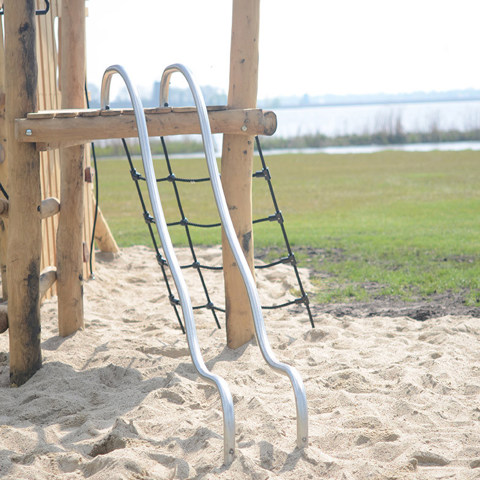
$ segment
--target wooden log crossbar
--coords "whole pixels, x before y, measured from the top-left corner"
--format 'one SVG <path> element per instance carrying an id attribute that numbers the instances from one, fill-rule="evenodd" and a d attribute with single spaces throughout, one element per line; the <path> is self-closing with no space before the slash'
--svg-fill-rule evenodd
<path id="1" fill-rule="evenodd" d="M 62 110 L 41 111 L 27 114 L 27 118 L 15 119 L 15 135 L 18 142 L 36 143 L 37 150 L 41 151 L 87 143 L 93 140 L 136 137 L 137 131 L 133 109 L 112 109 L 108 110 L 92 109 L 70 109 Z M 212 133 L 224 133 L 249 136 L 260 135 L 273 135 L 277 126 L 277 120 L 274 112 L 255 108 L 241 109 L 229 109 L 224 106 L 208 108 Z M 200 133 L 200 125 L 195 107 L 162 107 L 145 109 L 147 125 L 150 136 L 161 136 L 195 134 Z"/>
<path id="2" fill-rule="evenodd" d="M 60 203 L 58 199 L 53 197 L 49 197 L 42 201 L 38 208 L 39 213 L 41 218 L 44 219 L 52 216 L 56 214 L 60 211 Z M 4 217 L 8 218 L 9 214 L 9 200 L 0 199 L 0 217 Z"/>

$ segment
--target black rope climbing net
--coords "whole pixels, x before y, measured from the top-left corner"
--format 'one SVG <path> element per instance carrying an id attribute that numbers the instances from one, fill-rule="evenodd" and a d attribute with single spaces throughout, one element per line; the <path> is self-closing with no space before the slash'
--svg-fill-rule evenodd
<path id="1" fill-rule="evenodd" d="M 184 228 L 188 245 L 192 258 L 192 262 L 181 266 L 182 269 L 195 269 L 204 293 L 205 302 L 191 307 L 195 310 L 204 309 L 210 310 L 218 328 L 221 328 L 217 313 L 226 311 L 222 307 L 215 305 L 208 290 L 207 284 L 203 270 L 222 270 L 221 266 L 206 265 L 200 262 L 194 248 L 191 228 L 216 228 L 221 227 L 221 223 L 204 223 L 192 222 L 187 218 L 181 197 L 179 185 L 183 183 L 194 184 L 206 182 L 210 182 L 210 177 L 198 178 L 182 178 L 175 175 L 164 138 L 160 137 L 163 151 L 167 175 L 161 178 L 157 178 L 157 183 L 171 183 L 180 218 L 178 221 L 167 223 L 168 227 L 180 226 Z M 273 267 L 280 264 L 291 264 L 299 287 L 300 297 L 280 304 L 262 306 L 263 309 L 276 309 L 298 304 L 303 304 L 308 314 L 311 326 L 315 327 L 308 297 L 304 289 L 299 273 L 296 260 L 287 237 L 283 216 L 279 208 L 274 191 L 270 173 L 265 161 L 259 138 L 256 137 L 257 150 L 260 158 L 262 169 L 253 174 L 253 178 L 263 178 L 267 183 L 274 209 L 274 213 L 268 216 L 254 220 L 254 224 L 265 222 L 277 222 L 280 227 L 287 251 L 287 255 L 269 263 L 255 266 L 256 269 L 264 269 Z M 135 167 L 126 141 L 122 139 L 123 146 L 129 163 L 131 177 L 134 182 L 141 205 L 144 219 L 148 228 L 155 251 L 158 264 L 161 268 L 164 281 L 167 289 L 169 300 L 175 312 L 177 320 L 183 332 L 186 332 L 179 312 L 180 300 L 175 297 L 167 272 L 167 261 L 160 252 L 159 245 L 152 226 L 155 222 L 147 207 L 141 185 L 146 179 Z"/>

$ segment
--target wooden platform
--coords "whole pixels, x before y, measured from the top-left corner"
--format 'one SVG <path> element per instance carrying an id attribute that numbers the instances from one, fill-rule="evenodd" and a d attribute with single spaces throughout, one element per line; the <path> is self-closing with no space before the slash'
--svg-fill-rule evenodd
<path id="1" fill-rule="evenodd" d="M 37 150 L 47 150 L 81 144 L 94 140 L 133 137 L 138 136 L 133 109 L 112 109 L 108 110 L 92 109 L 79 109 L 77 110 L 49 110 L 29 113 L 26 118 L 15 119 L 15 133 L 17 141 L 37 144 Z M 222 133 L 252 136 L 257 135 L 271 135 L 276 131 L 277 121 L 275 112 L 258 109 L 229 109 L 225 106 L 207 107 L 212 133 Z M 195 107 L 166 107 L 145 109 L 147 125 L 150 137 L 159 136 L 199 134 L 201 129 Z"/>

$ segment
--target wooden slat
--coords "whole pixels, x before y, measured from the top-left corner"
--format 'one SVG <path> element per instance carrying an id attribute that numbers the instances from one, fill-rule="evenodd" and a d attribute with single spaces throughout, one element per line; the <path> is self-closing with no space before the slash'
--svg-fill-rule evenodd
<path id="1" fill-rule="evenodd" d="M 172 111 L 176 113 L 187 113 L 196 112 L 196 108 L 193 106 L 189 107 L 172 107 Z"/>
<path id="2" fill-rule="evenodd" d="M 169 107 L 155 107 L 153 108 L 148 108 L 144 109 L 144 112 L 150 114 L 161 114 L 170 113 L 173 109 Z M 130 112 L 126 109 L 124 113 L 128 113 Z M 134 112 L 132 108 L 130 113 L 134 114 Z"/>
<path id="3" fill-rule="evenodd" d="M 93 247 L 93 251 L 90 251 L 91 240 L 93 228 L 94 210 L 94 196 L 93 183 L 84 182 L 84 211 L 83 234 L 83 241 L 89 250 L 89 257 L 91 257 L 92 269 L 95 269 L 95 250 Z M 91 168 L 91 155 L 90 145 L 85 145 L 85 168 Z M 86 279 L 90 277 L 90 261 L 83 264 L 84 268 L 83 278 Z"/>
<path id="4" fill-rule="evenodd" d="M 71 109 L 60 110 L 61 100 L 61 95 L 57 81 L 58 59 L 55 26 L 55 21 L 59 11 L 59 0 L 51 0 L 50 5 L 50 11 L 48 15 L 36 17 L 38 29 L 37 42 L 37 52 L 39 67 L 39 85 L 38 89 L 39 111 L 30 113 L 27 117 L 32 116 L 36 118 L 54 118 L 59 111 L 61 116 L 72 117 L 71 112 L 75 112 L 75 116 L 99 116 L 100 109 Z M 49 149 L 41 154 L 42 198 L 51 197 L 60 198 L 60 157 L 58 149 Z M 56 264 L 56 237 L 58 222 L 58 214 L 44 219 L 42 223 L 42 266 Z M 83 240 L 86 244 L 90 244 L 91 233 L 93 220 L 92 193 L 92 184 L 87 184 L 84 190 L 85 206 Z M 83 264 L 84 278 L 88 278 L 89 270 L 89 264 Z M 47 298 L 56 294 L 56 284 L 47 292 Z M 87 149 L 85 159 L 86 166 L 90 166 L 90 150 Z M 37 8 L 43 5 L 43 0 L 37 0 Z M 93 251 L 92 258 L 92 266 L 95 267 L 95 256 Z M 78 141 L 72 144 L 77 145 Z"/>
<path id="5" fill-rule="evenodd" d="M 134 115 L 134 110 L 131 108 L 122 108 L 120 109 L 110 109 L 106 110 L 96 109 L 72 109 L 50 110 L 40 110 L 37 112 L 32 112 L 27 114 L 27 118 L 35 120 L 40 119 L 63 118 L 67 118 L 79 116 L 86 117 L 102 115 L 104 116 L 129 115 Z M 145 108 L 144 111 L 147 114 L 162 114 L 169 113 L 173 111 L 177 113 L 187 113 L 196 112 L 196 107 L 155 107 Z M 229 108 L 226 106 L 207 106 L 207 112 L 225 111 Z"/>
<path id="6" fill-rule="evenodd" d="M 37 28 L 37 54 L 39 74 L 38 96 L 39 102 L 38 107 L 47 118 L 59 110 L 61 103 L 61 98 L 57 83 L 57 51 L 55 27 L 55 20 L 58 11 L 57 0 L 53 0 L 50 4 L 50 11 L 48 15 L 36 16 Z M 42 198 L 53 197 L 57 198 L 60 196 L 59 157 L 58 150 L 41 152 L 40 159 L 42 194 Z M 42 259 L 41 264 L 43 269 L 46 265 L 56 265 L 56 234 L 58 222 L 58 216 L 49 216 L 42 221 Z M 55 284 L 46 294 L 47 298 L 56 294 Z M 43 0 L 37 0 L 37 9 L 43 5 Z"/>
<path id="7" fill-rule="evenodd" d="M 8 192 L 8 172 L 6 134 L 5 111 L 5 57 L 3 27 L 3 22 L 0 21 L 0 138 L 4 139 L 0 144 L 0 182 Z M 2 296 L 5 301 L 8 297 L 8 291 L 6 270 L 7 254 L 8 230 L 8 220 L 5 218 L 0 218 L 0 272 L 2 283 Z"/>
<path id="8" fill-rule="evenodd" d="M 61 110 L 63 111 L 58 111 L 55 116 L 55 118 L 74 118 L 78 116 L 78 111 L 72 110 Z"/>
<path id="9" fill-rule="evenodd" d="M 107 110 L 101 110 L 100 113 L 101 116 L 105 116 L 108 117 L 113 116 L 117 116 L 122 114 L 124 110 L 122 109 L 109 109 Z"/>
<path id="10" fill-rule="evenodd" d="M 92 117 L 99 116 L 101 111 L 100 109 L 86 109 L 84 110 L 80 110 L 79 112 L 79 116 L 84 117 Z"/>
<path id="11" fill-rule="evenodd" d="M 63 118 L 70 118 L 78 116 L 98 116 L 100 113 L 100 109 L 42 109 L 37 112 L 32 112 L 27 114 L 27 118 L 32 119 L 40 119 Z M 50 89 L 52 86 L 50 84 Z"/>
<path id="12" fill-rule="evenodd" d="M 32 142 L 44 144 L 40 148 L 45 149 L 58 147 L 63 144 L 85 143 L 92 140 L 135 137 L 137 133 L 134 115 L 119 114 L 112 116 L 103 115 L 91 117 L 78 116 L 71 118 L 38 119 L 34 117 L 16 120 L 16 138 L 22 142 Z M 252 108 L 215 111 L 209 112 L 209 117 L 212 133 L 225 133 L 250 136 L 255 135 L 271 135 L 275 132 L 277 124 L 276 116 L 273 112 Z M 151 113 L 146 113 L 147 126 L 150 136 L 192 134 L 200 134 L 200 127 L 196 111 L 170 112 L 165 114 Z"/>
<path id="13" fill-rule="evenodd" d="M 44 110 L 46 111 L 41 111 L 27 114 L 27 118 L 42 119 L 51 119 L 55 117 L 55 112 L 57 111 L 51 110 L 50 111 Z M 40 93 L 38 97 L 41 97 Z"/>
<path id="14" fill-rule="evenodd" d="M 226 105 L 214 105 L 210 106 L 207 106 L 207 111 L 220 111 L 227 110 L 228 108 L 228 106 Z"/>
<path id="15" fill-rule="evenodd" d="M 54 60 L 50 53 L 50 18 L 45 18 L 46 16 L 36 16 L 37 30 L 37 51 L 38 73 L 39 80 L 37 93 L 38 101 L 38 108 L 44 110 L 48 109 L 53 110 L 59 105 L 55 103 L 54 96 L 55 90 L 52 90 L 51 83 L 56 74 Z M 54 256 L 54 244 L 51 243 L 54 239 L 55 231 L 51 220 L 42 222 L 42 249 L 41 264 L 42 266 L 51 264 Z M 41 152 L 40 159 L 42 197 L 52 195 L 52 184 L 50 178 L 50 173 L 54 159 L 54 152 Z M 36 0 L 36 6 L 38 10 L 39 5 L 39 0 Z"/>

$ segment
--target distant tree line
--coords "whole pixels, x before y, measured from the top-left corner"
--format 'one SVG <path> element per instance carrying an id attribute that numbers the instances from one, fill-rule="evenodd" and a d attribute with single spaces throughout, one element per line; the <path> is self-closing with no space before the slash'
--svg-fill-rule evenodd
<path id="1" fill-rule="evenodd" d="M 262 140 L 262 148 L 271 149 L 323 148 L 335 146 L 393 145 L 424 143 L 459 142 L 466 141 L 480 141 L 480 128 L 476 126 L 470 129 L 463 131 L 455 129 L 442 130 L 437 120 L 433 120 L 427 131 L 408 132 L 404 129 L 401 116 L 390 115 L 379 121 L 374 131 L 370 132 L 366 129 L 362 134 L 348 134 L 328 136 L 320 132 L 301 135 L 289 138 L 279 137 L 267 137 Z"/>
<path id="2" fill-rule="evenodd" d="M 319 133 L 301 135 L 289 138 L 275 136 L 271 137 L 261 137 L 262 149 L 266 150 L 273 149 L 289 149 L 322 148 L 342 146 L 389 145 L 473 141 L 480 141 L 480 129 L 467 131 L 451 130 L 444 131 L 434 130 L 426 132 L 397 132 L 379 131 L 371 133 L 329 136 Z M 203 144 L 198 137 L 188 137 L 180 139 L 166 138 L 169 154 L 181 154 L 198 153 L 203 151 Z M 98 157 L 121 157 L 125 155 L 123 147 L 120 141 L 112 140 L 105 144 L 96 146 L 96 152 Z M 152 155 L 163 155 L 161 142 L 153 140 L 151 144 Z M 140 155 L 140 150 L 138 143 L 133 141 L 129 147 L 132 155 Z"/>
<path id="3" fill-rule="evenodd" d="M 444 131 L 436 130 L 425 132 L 402 132 L 394 133 L 386 131 L 379 131 L 370 133 L 328 136 L 321 133 L 307 134 L 289 138 L 281 137 L 266 137 L 262 139 L 262 149 L 291 149 L 314 148 L 323 148 L 337 146 L 391 145 L 426 143 L 457 142 L 468 141 L 480 141 L 480 129 L 467 131 L 451 130 Z"/>

